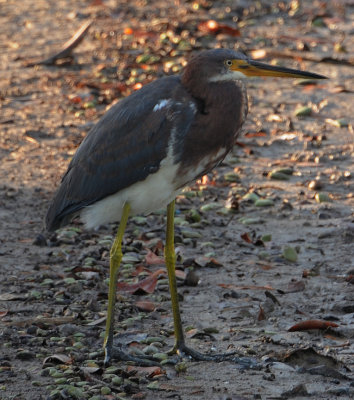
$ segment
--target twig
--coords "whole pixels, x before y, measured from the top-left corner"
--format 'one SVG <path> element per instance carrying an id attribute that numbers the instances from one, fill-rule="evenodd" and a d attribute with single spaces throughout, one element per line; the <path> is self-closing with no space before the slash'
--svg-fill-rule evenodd
<path id="1" fill-rule="evenodd" d="M 59 52 L 48 58 L 44 60 L 36 62 L 30 62 L 25 66 L 30 67 L 37 65 L 54 65 L 57 60 L 72 57 L 72 51 L 81 43 L 89 29 L 93 21 L 91 20 L 84 23 L 76 33 L 64 44 L 63 49 Z"/>

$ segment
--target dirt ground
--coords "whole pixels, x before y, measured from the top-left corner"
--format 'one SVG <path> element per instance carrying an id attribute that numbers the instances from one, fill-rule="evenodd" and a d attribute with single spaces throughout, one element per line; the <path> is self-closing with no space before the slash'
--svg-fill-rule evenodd
<path id="1" fill-rule="evenodd" d="M 132 1 L 0 0 L 0 351 L 0 399 L 210 399 L 354 399 L 354 317 L 353 118 L 354 3 L 350 1 L 181 1 Z M 257 48 L 265 51 L 264 61 L 308 70 L 328 76 L 329 80 L 305 83 L 276 79 L 252 79 L 248 84 L 250 114 L 233 152 L 217 170 L 189 188 L 177 199 L 176 236 L 182 316 L 189 345 L 203 352 L 237 351 L 238 359 L 221 363 L 178 360 L 178 364 L 148 369 L 115 361 L 108 370 L 103 367 L 102 339 L 106 314 L 109 248 L 117 225 L 112 224 L 95 231 L 85 231 L 79 222 L 50 235 L 45 231 L 43 221 L 50 200 L 78 144 L 111 103 L 165 73 L 177 73 L 192 51 L 216 47 L 236 48 L 258 57 Z M 165 212 L 130 219 L 125 238 L 116 329 L 117 337 L 132 348 L 159 356 L 173 345 L 172 322 L 166 276 L 160 269 L 165 222 Z M 29 65 L 52 55 L 88 20 L 94 20 L 83 42 L 73 52 L 74 59 L 59 60 L 55 65 Z M 294 325 L 307 320 L 321 320 L 306 327 L 318 329 L 287 331 Z M 220 26 L 207 25 L 207 20 L 216 20 Z"/>

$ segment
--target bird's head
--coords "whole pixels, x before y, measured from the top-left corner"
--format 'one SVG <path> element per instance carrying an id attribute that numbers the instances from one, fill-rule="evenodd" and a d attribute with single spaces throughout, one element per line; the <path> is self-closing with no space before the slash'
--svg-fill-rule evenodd
<path id="1" fill-rule="evenodd" d="M 189 75 L 196 74 L 195 78 L 204 79 L 210 82 L 231 81 L 243 79 L 255 76 L 265 76 L 289 78 L 326 79 L 326 77 L 318 74 L 277 66 L 270 65 L 253 60 L 249 58 L 242 53 L 227 49 L 215 49 L 202 52 L 192 58 L 187 65 L 184 74 Z"/>

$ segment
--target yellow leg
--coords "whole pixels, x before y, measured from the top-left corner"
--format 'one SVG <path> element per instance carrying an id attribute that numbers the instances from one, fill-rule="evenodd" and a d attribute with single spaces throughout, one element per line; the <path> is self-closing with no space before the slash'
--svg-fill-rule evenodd
<path id="1" fill-rule="evenodd" d="M 116 298 L 116 292 L 118 272 L 122 257 L 122 242 L 129 215 L 130 209 L 129 203 L 125 203 L 117 234 L 110 252 L 110 275 L 108 299 L 107 317 L 106 324 L 106 329 L 104 341 L 105 357 L 105 364 L 110 361 L 112 354 L 114 323 L 114 313 Z"/>
<path id="2" fill-rule="evenodd" d="M 173 317 L 174 321 L 175 343 L 173 350 L 174 352 L 183 347 L 185 342 L 180 314 L 178 298 L 176 279 L 175 270 L 175 258 L 176 260 L 174 245 L 174 217 L 175 201 L 172 201 L 167 207 L 167 221 L 166 238 L 165 255 L 165 259 L 168 275 L 170 291 L 172 306 Z"/>
<path id="3" fill-rule="evenodd" d="M 175 201 L 172 201 L 167 207 L 167 224 L 166 235 L 165 258 L 166 265 L 168 274 L 172 308 L 174 322 L 175 344 L 170 353 L 177 353 L 181 355 L 187 355 L 195 360 L 202 361 L 219 361 L 232 360 L 237 361 L 235 357 L 234 358 L 235 353 L 217 354 L 212 354 L 212 355 L 200 353 L 186 346 L 184 336 L 180 314 L 175 271 L 175 264 L 174 235 L 174 215 Z M 248 366 L 248 359 L 244 363 Z"/>

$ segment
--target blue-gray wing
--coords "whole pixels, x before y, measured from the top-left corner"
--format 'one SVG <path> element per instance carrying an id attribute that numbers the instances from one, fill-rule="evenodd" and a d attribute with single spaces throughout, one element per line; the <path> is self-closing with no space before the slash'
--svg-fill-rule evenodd
<path id="1" fill-rule="evenodd" d="M 54 230 L 67 223 L 71 217 L 84 207 L 128 187 L 136 182 L 144 180 L 148 175 L 157 171 L 160 167 L 160 163 L 167 155 L 169 142 L 173 129 L 188 131 L 194 119 L 194 110 L 190 106 L 190 102 L 178 102 L 173 99 L 177 91 L 181 95 L 181 85 L 178 77 L 166 77 L 153 82 L 113 106 L 91 130 L 81 144 L 72 160 L 57 192 L 49 208 L 46 219 L 47 230 Z"/>

